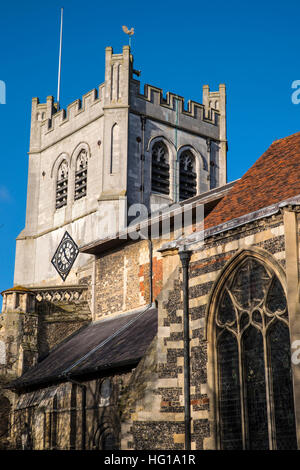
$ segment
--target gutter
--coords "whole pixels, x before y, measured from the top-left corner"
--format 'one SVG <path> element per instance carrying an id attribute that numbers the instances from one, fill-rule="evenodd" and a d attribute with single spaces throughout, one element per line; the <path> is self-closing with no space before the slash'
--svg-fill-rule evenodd
<path id="1" fill-rule="evenodd" d="M 12 385 L 3 387 L 5 389 L 12 390 L 17 393 L 21 393 L 23 391 L 28 388 L 32 390 L 38 387 L 43 386 L 49 386 L 56 385 L 64 381 L 71 381 L 70 378 L 73 377 L 82 378 L 98 372 L 110 370 L 114 370 L 126 366 L 131 367 L 137 365 L 143 356 L 118 362 L 114 363 L 109 363 L 94 367 L 87 368 L 83 371 L 66 375 L 57 375 L 49 376 L 43 379 L 28 382 L 22 381 L 20 386 L 16 386 Z"/>
<path id="2" fill-rule="evenodd" d="M 176 249 L 181 248 L 182 250 L 184 246 L 192 245 L 196 243 L 201 242 L 215 235 L 240 227 L 257 220 L 277 214 L 282 208 L 289 206 L 296 206 L 300 205 L 300 195 L 298 195 L 258 210 L 220 224 L 197 232 L 185 237 L 180 238 L 171 242 L 168 242 L 161 247 L 158 251 L 163 252 L 172 249 Z"/>
<path id="3" fill-rule="evenodd" d="M 131 238 L 131 234 L 135 235 L 145 228 L 145 231 L 155 224 L 161 224 L 167 220 L 172 221 L 176 216 L 189 211 L 195 211 L 199 205 L 205 205 L 221 199 L 228 194 L 230 190 L 238 180 L 236 180 L 223 186 L 186 200 L 170 204 L 170 206 L 164 208 L 162 212 L 158 211 L 151 213 L 148 218 L 146 218 L 136 224 L 130 225 L 119 231 L 120 232 L 113 233 L 104 238 L 102 238 L 79 247 L 79 251 L 82 253 L 93 254 L 99 254 L 99 253 L 123 244 L 137 241 L 136 238 Z"/>

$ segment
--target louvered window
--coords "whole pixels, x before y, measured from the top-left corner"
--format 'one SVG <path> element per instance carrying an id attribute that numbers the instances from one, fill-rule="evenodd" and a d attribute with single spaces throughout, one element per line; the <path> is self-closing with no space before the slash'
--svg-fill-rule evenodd
<path id="1" fill-rule="evenodd" d="M 87 154 L 86 150 L 81 150 L 76 162 L 75 183 L 75 192 L 74 196 L 75 200 L 79 199 L 85 196 L 86 196 L 87 190 L 87 171 L 88 161 Z"/>
<path id="2" fill-rule="evenodd" d="M 56 188 L 56 209 L 60 208 L 66 205 L 67 204 L 68 182 L 68 165 L 66 161 L 64 160 L 60 165 L 58 169 Z"/>
<path id="3" fill-rule="evenodd" d="M 197 181 L 195 169 L 195 158 L 190 151 L 186 151 L 181 154 L 180 159 L 180 179 L 179 186 L 180 186 L 179 190 L 180 200 L 184 200 L 192 197 L 196 195 L 197 191 Z"/>
<path id="4" fill-rule="evenodd" d="M 166 145 L 162 142 L 156 142 L 153 147 L 152 152 L 152 191 L 165 194 L 169 194 L 169 162 L 168 151 Z"/>
<path id="5" fill-rule="evenodd" d="M 218 371 L 218 401 L 220 445 L 222 449 L 249 449 L 253 450 L 270 449 L 297 449 L 293 394 L 290 346 L 288 313 L 286 299 L 281 283 L 275 273 L 255 258 L 249 257 L 235 270 L 223 287 L 216 316 L 216 348 Z"/>

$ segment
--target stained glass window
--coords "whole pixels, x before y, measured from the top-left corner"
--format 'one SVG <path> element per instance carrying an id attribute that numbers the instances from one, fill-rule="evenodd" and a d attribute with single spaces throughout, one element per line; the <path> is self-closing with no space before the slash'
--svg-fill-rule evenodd
<path id="1" fill-rule="evenodd" d="M 218 373 L 218 402 L 220 447 L 224 449 L 297 449 L 293 396 L 290 344 L 287 304 L 283 288 L 276 274 L 257 259 L 249 256 L 231 274 L 224 284 L 215 318 L 216 349 Z"/>
<path id="2" fill-rule="evenodd" d="M 295 426 L 295 420 L 293 402 L 293 395 L 291 371 L 291 364 L 289 338 L 289 331 L 287 325 L 282 322 L 277 322 L 271 327 L 268 335 L 271 361 L 271 371 L 273 390 L 273 394 L 276 436 L 277 438 L 277 449 L 283 449 L 297 448 L 296 436 L 294 432 Z"/>
<path id="3" fill-rule="evenodd" d="M 220 358 L 219 363 L 219 378 L 220 384 L 219 399 L 219 403 L 221 414 L 220 426 L 222 447 L 226 450 L 234 450 L 242 448 L 242 426 L 240 400 L 240 388 L 237 342 L 232 334 L 225 330 L 218 342 L 218 354 Z"/>

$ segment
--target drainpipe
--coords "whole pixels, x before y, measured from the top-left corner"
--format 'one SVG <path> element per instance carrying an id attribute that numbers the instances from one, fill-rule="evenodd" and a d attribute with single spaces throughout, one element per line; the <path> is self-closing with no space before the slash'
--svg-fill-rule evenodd
<path id="1" fill-rule="evenodd" d="M 186 250 L 184 246 L 182 251 L 179 251 L 179 254 L 182 265 L 183 279 L 183 315 L 184 329 L 183 333 L 184 337 L 184 398 L 185 420 L 185 450 L 191 450 L 191 423 L 190 400 L 190 356 L 189 345 L 190 341 L 189 334 L 189 272 L 188 274 L 191 252 Z"/>
<path id="2" fill-rule="evenodd" d="M 141 184 L 140 188 L 141 192 L 141 204 L 145 203 L 144 202 L 144 190 L 145 192 L 144 183 L 144 176 L 145 156 L 145 130 L 146 118 L 143 114 L 141 117 L 141 128 L 142 132 L 141 153 L 140 157 L 141 159 L 141 173 L 140 178 Z"/>
<path id="3" fill-rule="evenodd" d="M 82 444 L 81 449 L 85 451 L 86 445 L 86 391 L 87 387 L 83 384 L 72 379 L 68 376 L 67 375 L 67 380 L 72 383 L 80 387 L 82 391 Z"/>
<path id="4" fill-rule="evenodd" d="M 175 99 L 175 110 L 176 114 L 175 133 L 175 146 L 176 156 L 174 164 L 174 203 L 177 203 L 179 200 L 179 193 L 178 186 L 179 188 L 178 174 L 179 170 L 178 159 L 178 97 L 176 94 Z"/>
<path id="5" fill-rule="evenodd" d="M 151 239 L 148 240 L 149 254 L 149 268 L 150 270 L 149 275 L 149 279 L 150 287 L 149 285 L 150 293 L 150 298 L 149 303 L 152 304 L 153 302 L 153 244 Z"/>

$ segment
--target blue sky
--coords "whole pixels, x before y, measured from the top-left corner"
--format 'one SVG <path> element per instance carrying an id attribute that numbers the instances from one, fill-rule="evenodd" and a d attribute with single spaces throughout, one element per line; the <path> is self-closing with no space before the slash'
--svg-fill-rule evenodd
<path id="1" fill-rule="evenodd" d="M 6 83 L 6 105 L 0 104 L 2 178 L 0 182 L 0 221 L 1 253 L 0 290 L 13 285 L 15 238 L 24 227 L 25 219 L 31 99 L 37 95 L 44 102 L 47 95 L 56 95 L 59 37 L 60 6 L 64 6 L 64 30 L 61 99 L 63 107 L 104 81 L 104 48 L 111 45 L 115 52 L 120 52 L 127 39 L 121 29 L 122 24 L 136 28 L 132 46 L 136 69 L 142 70 L 141 80 L 163 88 L 164 92 L 173 91 L 189 99 L 201 101 L 203 84 L 209 84 L 212 89 L 217 89 L 219 83 L 227 83 L 227 120 L 229 145 L 228 160 L 228 181 L 233 180 L 241 176 L 273 141 L 300 130 L 300 105 L 291 104 L 292 82 L 300 79 L 300 1 L 273 2 L 264 0 L 235 0 L 207 2 L 188 0 L 184 2 L 175 0 L 143 2 L 135 0 L 103 2 L 92 0 L 45 0 L 11 1 L 1 3 L 0 22 L 1 55 L 0 79 Z"/>

